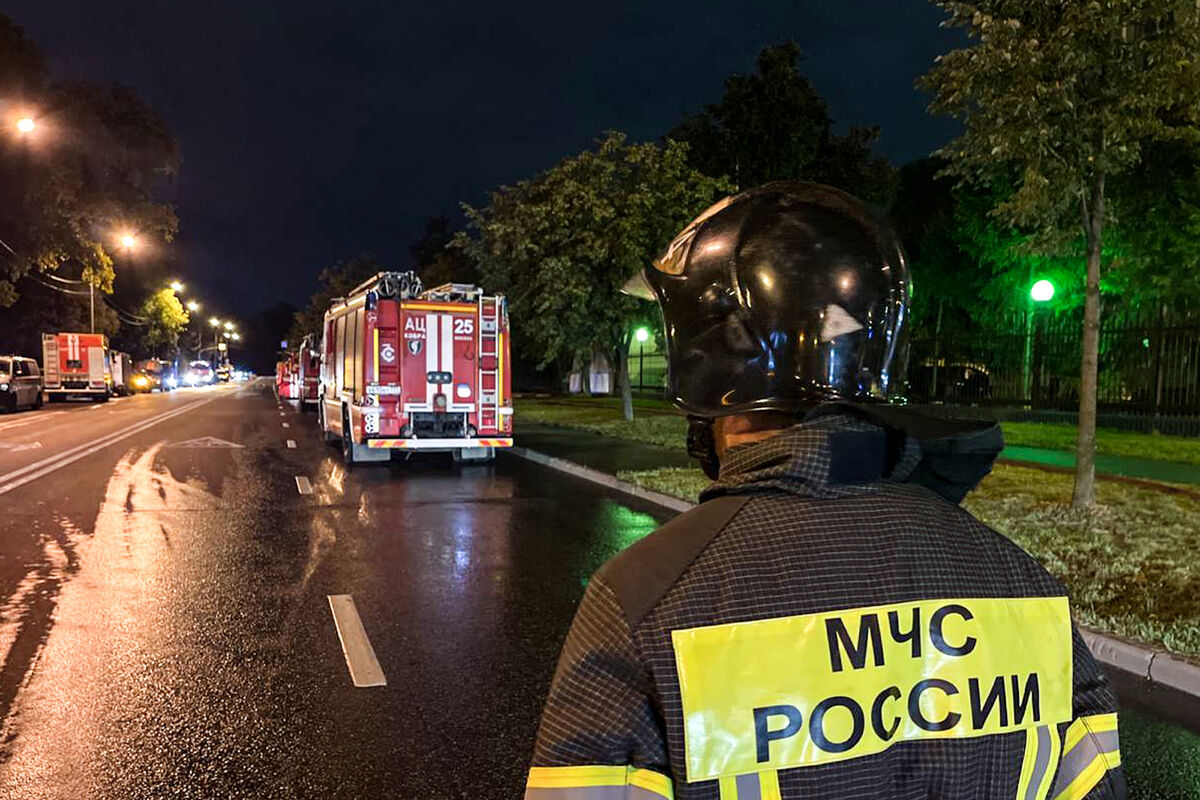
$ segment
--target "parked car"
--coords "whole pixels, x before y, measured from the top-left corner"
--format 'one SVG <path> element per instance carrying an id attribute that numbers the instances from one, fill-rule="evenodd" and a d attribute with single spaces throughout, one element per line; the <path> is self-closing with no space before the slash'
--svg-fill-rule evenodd
<path id="1" fill-rule="evenodd" d="M 18 356 L 0 356 L 0 408 L 13 412 L 24 405 L 35 409 L 40 408 L 43 402 L 43 386 L 41 372 L 37 363 L 34 359 Z"/>

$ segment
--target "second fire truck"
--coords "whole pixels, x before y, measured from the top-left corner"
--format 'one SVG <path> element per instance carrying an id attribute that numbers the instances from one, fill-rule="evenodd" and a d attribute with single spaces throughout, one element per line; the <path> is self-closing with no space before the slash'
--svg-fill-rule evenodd
<path id="1" fill-rule="evenodd" d="M 513 425 L 507 305 L 503 295 L 486 295 L 474 285 L 449 284 L 425 291 L 414 273 L 383 272 L 360 285 L 344 298 L 337 300 L 325 315 L 323 328 L 319 420 L 327 440 L 340 440 L 346 463 L 390 460 L 394 452 L 449 451 L 462 460 L 488 460 L 496 448 L 511 446 Z"/>

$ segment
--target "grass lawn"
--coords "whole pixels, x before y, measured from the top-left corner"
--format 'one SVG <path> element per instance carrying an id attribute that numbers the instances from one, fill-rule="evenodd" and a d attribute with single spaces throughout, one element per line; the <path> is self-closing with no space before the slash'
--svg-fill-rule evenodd
<path id="1" fill-rule="evenodd" d="M 1200 503 L 1190 497 L 1112 481 L 1098 482 L 1098 505 L 1086 514 L 1069 509 L 1073 476 L 1023 467 L 998 465 L 992 475 L 963 504 L 984 522 L 1019 543 L 1068 586 L 1079 620 L 1089 626 L 1164 647 L 1194 657 L 1200 657 Z M 683 448 L 686 421 L 650 405 L 632 424 L 621 421 L 615 403 L 608 401 L 518 401 L 517 419 L 575 427 L 606 435 Z M 619 474 L 624 480 L 693 501 L 707 481 L 697 469 L 662 469 Z M 1053 435 L 1062 447 L 1069 447 L 1074 430 L 1066 426 L 1020 424 L 1017 430 L 1032 429 L 1038 443 L 1019 441 L 1029 446 L 1046 446 Z M 1110 442 L 1136 438 L 1158 444 L 1178 438 L 1107 431 Z M 1191 443 L 1200 459 L 1200 443 Z"/>

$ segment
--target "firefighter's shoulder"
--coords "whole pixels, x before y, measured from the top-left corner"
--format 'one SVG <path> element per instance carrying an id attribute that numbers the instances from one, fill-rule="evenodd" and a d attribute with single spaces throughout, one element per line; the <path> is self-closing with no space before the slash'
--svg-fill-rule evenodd
<path id="1" fill-rule="evenodd" d="M 724 495 L 702 503 L 675 517 L 650 534 L 614 556 L 597 571 L 596 577 L 612 590 L 624 610 L 631 629 L 637 626 L 711 542 L 733 519 L 749 500 L 750 495 Z"/>

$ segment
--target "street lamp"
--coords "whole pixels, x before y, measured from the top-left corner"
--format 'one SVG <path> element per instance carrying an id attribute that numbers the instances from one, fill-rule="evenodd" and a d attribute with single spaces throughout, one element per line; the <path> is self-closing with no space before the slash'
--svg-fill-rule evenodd
<path id="1" fill-rule="evenodd" d="M 233 323 L 231 321 L 228 321 L 224 322 L 224 328 L 228 331 L 232 331 L 234 327 Z"/>
<path id="2" fill-rule="evenodd" d="M 235 332 L 234 332 L 231 337 L 234 341 L 240 341 L 241 337 L 239 333 Z"/>
<path id="3" fill-rule="evenodd" d="M 177 280 L 173 280 L 175 281 L 170 282 L 169 286 L 174 292 L 178 293 L 182 292 L 184 288 L 184 284 Z"/>
<path id="4" fill-rule="evenodd" d="M 649 338 L 649 330 L 645 327 L 639 327 L 634 331 L 634 336 L 639 345 L 639 366 L 638 387 L 639 391 L 644 390 L 643 377 L 644 379 L 644 344 Z"/>
<path id="5" fill-rule="evenodd" d="M 37 126 L 34 120 L 29 117 L 22 117 L 17 121 L 16 126 L 17 131 L 22 134 L 28 134 L 33 132 Z"/>
<path id="6" fill-rule="evenodd" d="M 127 250 L 131 250 L 137 246 L 137 240 L 136 236 L 130 233 L 126 233 L 121 236 L 121 245 Z"/>
<path id="7" fill-rule="evenodd" d="M 217 317 L 213 317 L 209 319 L 210 326 L 217 327 L 221 326 L 221 322 Z"/>
<path id="8" fill-rule="evenodd" d="M 187 309 L 191 312 L 195 312 L 201 309 L 201 304 L 194 300 L 190 301 L 186 304 Z"/>
<path id="9" fill-rule="evenodd" d="M 1052 282 L 1046 279 L 1041 279 L 1034 283 L 1030 290 L 1030 296 L 1033 301 L 1040 303 L 1047 302 L 1052 299 L 1055 293 L 1055 288 Z"/>

